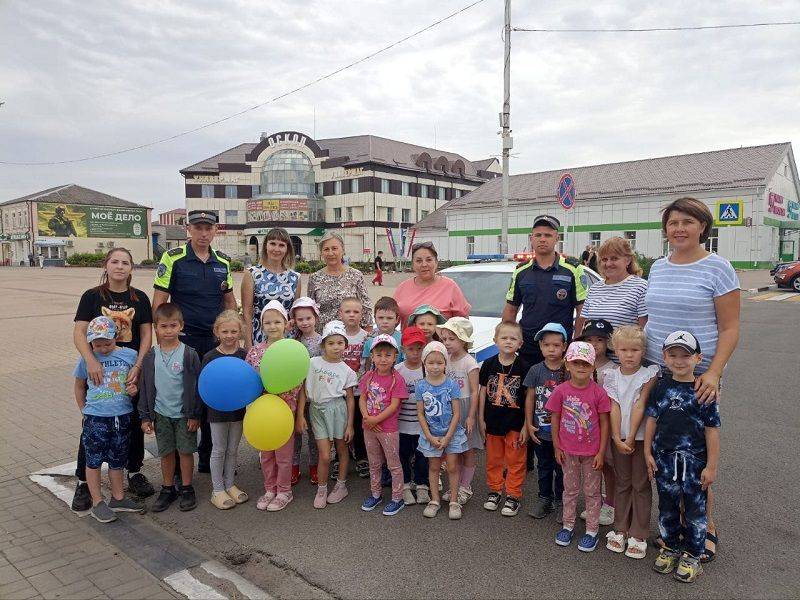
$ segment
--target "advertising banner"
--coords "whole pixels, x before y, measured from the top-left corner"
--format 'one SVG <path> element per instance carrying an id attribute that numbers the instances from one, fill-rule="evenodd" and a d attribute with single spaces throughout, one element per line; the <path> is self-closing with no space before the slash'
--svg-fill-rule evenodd
<path id="1" fill-rule="evenodd" d="M 246 202 L 247 218 L 247 222 L 291 221 L 309 221 L 309 200 L 296 199 L 294 200 L 250 200 Z"/>
<path id="2" fill-rule="evenodd" d="M 145 238 L 147 234 L 147 210 L 143 208 L 101 207 L 48 203 L 39 202 L 37 206 L 37 227 L 39 236 L 92 238 L 90 237 L 113 238 Z"/>

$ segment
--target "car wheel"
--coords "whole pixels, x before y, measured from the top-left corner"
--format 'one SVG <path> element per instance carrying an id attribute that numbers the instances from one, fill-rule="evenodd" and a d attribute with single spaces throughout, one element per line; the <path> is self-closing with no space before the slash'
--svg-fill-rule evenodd
<path id="1" fill-rule="evenodd" d="M 790 284 L 792 288 L 795 292 L 800 292 L 800 275 L 796 275 L 792 280 Z"/>

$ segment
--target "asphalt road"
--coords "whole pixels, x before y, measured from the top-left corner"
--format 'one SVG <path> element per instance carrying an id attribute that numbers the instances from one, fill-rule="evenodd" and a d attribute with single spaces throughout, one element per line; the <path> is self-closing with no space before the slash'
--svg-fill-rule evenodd
<path id="1" fill-rule="evenodd" d="M 722 456 L 719 482 L 715 484 L 720 538 L 719 556 L 694 585 L 682 584 L 650 569 L 656 553 L 650 548 L 646 560 L 636 561 L 611 553 L 601 546 L 591 555 L 554 545 L 553 537 L 559 527 L 552 517 L 538 522 L 522 513 L 512 519 L 482 509 L 486 478 L 480 469 L 476 476 L 475 494 L 461 521 L 449 522 L 444 509 L 436 519 L 424 519 L 419 506 L 408 507 L 394 518 L 360 511 L 360 503 L 367 493 L 367 481 L 350 476 L 351 494 L 342 504 L 315 511 L 311 506 L 314 489 L 305 478 L 295 489 L 295 501 L 283 512 L 271 514 L 256 511 L 254 501 L 262 487 L 256 454 L 243 440 L 238 481 L 254 500 L 224 514 L 205 501 L 210 492 L 207 475 L 198 476 L 196 485 L 201 503 L 195 511 L 181 514 L 175 507 L 164 513 L 147 515 L 222 560 L 236 553 L 243 562 L 248 556 L 266 558 L 334 596 L 350 598 L 426 597 L 471 598 L 500 597 L 617 597 L 800 598 L 800 579 L 795 561 L 800 536 L 797 443 L 800 426 L 798 358 L 800 347 L 800 308 L 797 303 L 757 302 L 743 299 L 742 341 L 725 375 L 722 402 Z M 252 562 L 237 567 L 250 579 L 269 590 L 271 586 Z M 536 483 L 532 473 L 528 478 L 525 505 L 536 495 Z M 156 462 L 147 466 L 157 482 Z"/>

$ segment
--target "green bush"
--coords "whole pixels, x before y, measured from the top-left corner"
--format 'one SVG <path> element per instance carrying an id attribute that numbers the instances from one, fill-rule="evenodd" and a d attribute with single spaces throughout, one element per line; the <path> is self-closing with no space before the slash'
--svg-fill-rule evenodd
<path id="1" fill-rule="evenodd" d="M 236 260 L 232 260 L 230 264 L 232 271 L 236 272 L 240 272 L 244 270 L 244 264 L 240 261 Z"/>
<path id="2" fill-rule="evenodd" d="M 72 266 L 89 267 L 101 267 L 105 257 L 105 253 L 74 253 L 76 254 L 69 255 L 66 260 L 67 264 Z"/>
<path id="3" fill-rule="evenodd" d="M 155 259 L 143 259 L 140 263 L 141 266 L 150 266 L 158 264 L 159 261 Z"/>
<path id="4" fill-rule="evenodd" d="M 642 277 L 646 279 L 649 275 L 650 270 L 652 266 L 656 259 L 644 256 L 644 255 L 634 251 L 634 255 L 636 260 L 642 269 Z"/>
<path id="5" fill-rule="evenodd" d="M 324 267 L 324 263 L 320 261 L 301 261 L 296 264 L 295 269 L 298 273 L 308 274 L 313 273 L 319 270 Z"/>

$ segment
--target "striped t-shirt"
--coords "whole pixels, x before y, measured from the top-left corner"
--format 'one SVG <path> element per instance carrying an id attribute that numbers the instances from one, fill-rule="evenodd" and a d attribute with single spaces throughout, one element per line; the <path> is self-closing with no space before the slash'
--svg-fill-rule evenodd
<path id="1" fill-rule="evenodd" d="M 703 358 L 696 371 L 699 375 L 707 370 L 715 354 L 718 340 L 718 326 L 714 299 L 739 288 L 739 281 L 735 271 L 729 261 L 713 253 L 695 262 L 688 264 L 675 264 L 664 258 L 658 259 L 651 268 L 646 296 L 648 320 L 645 330 L 647 335 L 647 346 L 646 359 L 664 367 L 662 344 L 667 335 L 677 330 L 687 330 L 699 340 Z"/>
<path id="2" fill-rule="evenodd" d="M 645 296 L 647 289 L 647 281 L 637 276 L 631 275 L 622 281 L 614 284 L 607 284 L 600 280 L 590 287 L 581 312 L 581 317 L 588 319 L 605 319 L 614 327 L 622 325 L 636 325 L 639 318 L 647 315 L 647 309 L 645 303 Z"/>
<path id="3" fill-rule="evenodd" d="M 412 435 L 419 435 L 422 433 L 417 414 L 417 399 L 415 393 L 417 383 L 423 379 L 423 374 L 421 365 L 416 369 L 411 369 L 407 367 L 405 361 L 395 366 L 395 370 L 397 370 L 406 382 L 408 393 L 408 398 L 402 400 L 399 411 L 398 425 L 398 429 L 400 433 Z"/>

